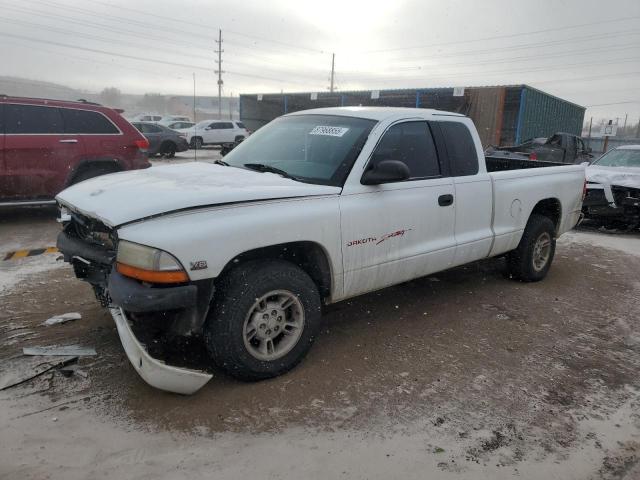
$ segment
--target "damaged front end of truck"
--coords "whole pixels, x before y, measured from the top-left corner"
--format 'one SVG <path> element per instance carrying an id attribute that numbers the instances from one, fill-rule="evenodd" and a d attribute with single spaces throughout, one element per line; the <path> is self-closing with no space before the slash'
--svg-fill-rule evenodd
<path id="1" fill-rule="evenodd" d="M 65 260 L 73 266 L 75 276 L 91 285 L 100 304 L 110 310 L 126 353 L 133 366 L 145 381 L 156 388 L 182 394 L 193 394 L 212 378 L 211 374 L 196 367 L 207 362 L 197 362 L 200 350 L 196 339 L 208 312 L 214 289 L 213 279 L 190 281 L 182 265 L 170 254 L 154 248 L 118 239 L 116 230 L 97 220 L 61 207 L 62 232 L 58 236 L 57 245 Z"/>

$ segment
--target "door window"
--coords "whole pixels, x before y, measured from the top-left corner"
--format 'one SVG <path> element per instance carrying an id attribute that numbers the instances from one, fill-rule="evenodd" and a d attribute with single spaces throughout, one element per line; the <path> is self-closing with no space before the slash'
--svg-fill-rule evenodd
<path id="1" fill-rule="evenodd" d="M 142 133 L 146 134 L 153 133 L 158 133 L 163 132 L 161 128 L 155 125 L 149 124 L 141 124 L 142 132 Z"/>
<path id="2" fill-rule="evenodd" d="M 64 130 L 62 117 L 59 109 L 54 107 L 47 107 L 31 105 L 7 104 L 5 108 L 5 129 L 6 134 L 62 134 Z"/>
<path id="3" fill-rule="evenodd" d="M 212 123 L 210 126 L 211 129 L 232 129 L 234 128 L 232 123 L 230 122 L 215 122 L 217 123 Z"/>
<path id="4" fill-rule="evenodd" d="M 62 116 L 64 121 L 65 133 L 72 134 L 117 134 L 120 132 L 115 125 L 103 115 L 97 112 L 84 110 L 68 109 L 61 109 Z"/>
<path id="5" fill-rule="evenodd" d="M 421 121 L 417 122 L 407 122 L 394 125 L 386 131 L 376 148 L 372 156 L 370 165 L 374 166 L 382 160 L 398 160 L 403 162 L 408 166 L 410 173 L 410 179 L 417 179 L 440 176 L 441 172 L 434 140 L 427 122 Z"/>
<path id="6" fill-rule="evenodd" d="M 477 153 L 474 141 L 469 130 L 464 124 L 457 122 L 438 122 L 443 135 L 448 156 L 452 176 L 458 176 L 477 175 L 479 168 Z"/>

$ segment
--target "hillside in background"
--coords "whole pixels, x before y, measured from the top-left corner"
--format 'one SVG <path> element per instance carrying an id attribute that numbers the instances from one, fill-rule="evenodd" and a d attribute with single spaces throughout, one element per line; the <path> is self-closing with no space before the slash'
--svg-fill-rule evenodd
<path id="1" fill-rule="evenodd" d="M 99 93 L 80 90 L 49 82 L 14 77 L 0 76 L 0 94 L 14 96 L 44 98 L 64 100 L 76 100 L 81 99 L 124 110 L 124 116 L 132 116 L 138 113 L 147 112 L 151 113 L 185 115 L 193 117 L 194 106 L 193 97 L 180 95 L 168 95 L 150 92 L 142 95 L 124 93 L 113 87 L 105 88 Z M 196 120 L 201 120 L 207 118 L 218 118 L 218 98 L 210 96 L 196 96 Z M 239 101 L 237 97 L 222 97 L 222 118 L 239 118 Z"/>

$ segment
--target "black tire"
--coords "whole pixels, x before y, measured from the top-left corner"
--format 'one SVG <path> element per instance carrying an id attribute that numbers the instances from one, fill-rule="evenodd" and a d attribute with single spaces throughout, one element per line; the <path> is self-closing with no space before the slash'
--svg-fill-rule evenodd
<path id="1" fill-rule="evenodd" d="M 194 149 L 202 149 L 203 145 L 203 141 L 201 137 L 195 137 L 191 139 L 191 148 Z"/>
<path id="2" fill-rule="evenodd" d="M 101 166 L 95 166 L 93 167 L 87 167 L 76 174 L 73 178 L 71 185 L 74 185 L 83 181 L 99 176 L 115 172 L 118 171 L 111 167 Z"/>
<path id="3" fill-rule="evenodd" d="M 509 273 L 514 279 L 525 282 L 534 282 L 542 280 L 547 274 L 554 258 L 556 244 L 555 233 L 555 226 L 552 220 L 545 216 L 537 214 L 532 214 L 525 228 L 523 235 L 517 248 L 508 254 L 507 259 L 508 269 Z M 547 237 L 549 241 L 549 249 L 547 257 L 543 264 L 537 263 L 535 253 L 539 241 L 543 242 Z"/>
<path id="4" fill-rule="evenodd" d="M 174 158 L 176 153 L 177 147 L 177 146 L 174 142 L 168 141 L 162 144 L 160 151 L 161 156 L 165 158 Z"/>
<path id="5" fill-rule="evenodd" d="M 212 307 L 204 327 L 204 335 L 206 346 L 216 365 L 230 375 L 244 381 L 256 381 L 281 375 L 294 367 L 305 357 L 321 327 L 321 303 L 318 288 L 310 277 L 301 269 L 292 263 L 281 260 L 257 260 L 244 263 L 233 269 L 223 277 L 217 287 Z M 295 344 L 279 358 L 269 361 L 257 358 L 245 344 L 245 323 L 256 301 L 273 291 L 284 291 L 292 293 L 298 300 L 304 313 L 301 333 Z M 287 338 L 282 327 L 281 338 Z"/>
<path id="6" fill-rule="evenodd" d="M 241 135 L 239 135 L 235 137 L 234 142 L 236 144 L 238 144 L 244 141 L 245 137 Z"/>

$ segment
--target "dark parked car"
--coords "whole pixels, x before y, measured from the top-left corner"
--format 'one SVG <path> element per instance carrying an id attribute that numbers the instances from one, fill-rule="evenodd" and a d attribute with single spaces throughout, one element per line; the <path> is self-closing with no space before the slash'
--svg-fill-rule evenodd
<path id="1" fill-rule="evenodd" d="M 510 156 L 521 159 L 527 157 L 532 160 L 560 163 L 578 164 L 584 162 L 590 162 L 594 159 L 591 153 L 591 149 L 585 146 L 583 140 L 578 136 L 566 133 L 556 133 L 548 138 L 534 138 L 526 141 L 518 145 L 501 147 L 490 147 L 486 150 L 486 154 L 497 157 L 502 156 L 508 157 Z"/>
<path id="2" fill-rule="evenodd" d="M 54 203 L 53 198 L 67 186 L 100 175 L 119 171 L 146 168 L 150 166 L 147 156 L 149 142 L 127 121 L 116 110 L 85 101 L 64 101 L 4 96 L 0 96 L 0 206 L 14 205 Z"/>
<path id="3" fill-rule="evenodd" d="M 174 157 L 176 152 L 180 152 L 188 150 L 189 146 L 186 140 L 185 135 L 158 124 L 146 122 L 133 122 L 132 125 L 138 129 L 149 141 L 149 156 L 161 155 L 166 158 L 170 158 Z"/>

